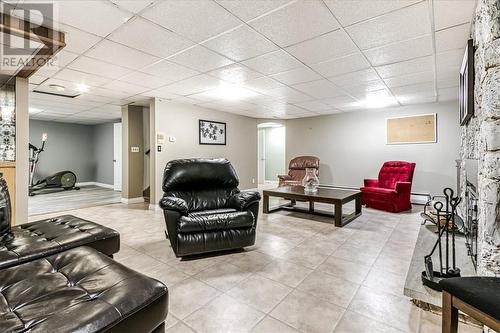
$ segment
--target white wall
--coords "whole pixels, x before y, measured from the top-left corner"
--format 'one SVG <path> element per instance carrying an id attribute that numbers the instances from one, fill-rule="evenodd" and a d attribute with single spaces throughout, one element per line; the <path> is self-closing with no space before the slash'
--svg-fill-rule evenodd
<path id="1" fill-rule="evenodd" d="M 195 106 L 176 103 L 159 99 L 155 99 L 151 105 L 150 112 L 155 124 L 155 132 L 165 133 L 166 141 L 160 154 L 154 149 L 155 156 L 154 160 L 155 166 L 156 202 L 162 195 L 162 190 L 160 185 L 162 181 L 163 169 L 168 161 L 183 158 L 227 158 L 234 165 L 240 181 L 240 189 L 254 188 L 258 185 L 251 180 L 257 181 L 257 120 L 252 118 L 203 108 Z M 199 145 L 198 126 L 198 119 L 226 122 L 227 137 L 225 146 L 209 145 Z M 167 142 L 170 136 L 176 137 L 176 142 Z"/>
<path id="2" fill-rule="evenodd" d="M 457 159 L 460 142 L 457 103 L 453 102 L 435 103 L 379 110 L 346 113 L 324 116 L 291 120 L 287 121 L 286 148 L 287 161 L 298 155 L 315 155 L 321 158 L 320 173 L 320 183 L 360 187 L 364 178 L 376 178 L 383 162 L 387 160 L 406 160 L 416 162 L 416 167 L 412 191 L 440 194 L 445 186 L 456 188 L 456 176 L 455 159 Z M 437 112 L 438 143 L 423 144 L 386 145 L 385 126 L 386 117 L 414 115 Z"/>

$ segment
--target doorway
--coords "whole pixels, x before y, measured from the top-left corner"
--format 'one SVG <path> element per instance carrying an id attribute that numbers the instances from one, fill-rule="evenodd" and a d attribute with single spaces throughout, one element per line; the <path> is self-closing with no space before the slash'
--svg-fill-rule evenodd
<path id="1" fill-rule="evenodd" d="M 286 129 L 284 125 L 277 123 L 263 123 L 258 125 L 258 181 L 260 188 L 264 185 L 277 185 L 277 176 L 286 173 L 285 158 Z"/>

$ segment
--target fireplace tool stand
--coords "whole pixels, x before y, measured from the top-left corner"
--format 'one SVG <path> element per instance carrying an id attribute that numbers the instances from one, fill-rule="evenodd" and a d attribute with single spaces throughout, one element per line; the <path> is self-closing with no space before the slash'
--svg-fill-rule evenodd
<path id="1" fill-rule="evenodd" d="M 455 244 L 455 235 L 457 231 L 457 226 L 455 222 L 456 210 L 458 205 L 462 199 L 458 197 L 454 197 L 454 191 L 450 188 L 445 188 L 443 192 L 444 194 L 445 203 L 438 201 L 434 203 L 434 207 L 437 220 L 437 239 L 430 253 L 424 257 L 424 263 L 425 269 L 421 274 L 421 278 L 424 285 L 438 291 L 442 291 L 439 281 L 446 278 L 455 277 L 460 277 L 460 269 L 456 267 Z M 439 270 L 434 270 L 432 256 L 438 249 L 439 265 Z M 444 224 L 439 222 L 443 220 Z M 443 251 L 444 253 L 444 261 L 443 258 Z"/>

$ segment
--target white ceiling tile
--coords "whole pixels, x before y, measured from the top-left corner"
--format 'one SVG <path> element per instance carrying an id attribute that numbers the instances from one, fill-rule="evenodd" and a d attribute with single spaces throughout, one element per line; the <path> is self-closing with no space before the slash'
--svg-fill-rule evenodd
<path id="1" fill-rule="evenodd" d="M 432 39 L 430 35 L 426 35 L 413 39 L 394 43 L 363 51 L 364 54 L 373 66 L 379 66 L 392 63 L 399 62 L 415 58 L 431 55 L 433 51 L 432 44 Z"/>
<path id="2" fill-rule="evenodd" d="M 340 96 L 319 100 L 323 103 L 339 109 L 346 109 L 353 106 L 357 101 L 357 100 L 347 95 L 338 95 Z"/>
<path id="3" fill-rule="evenodd" d="M 102 40 L 102 37 L 89 33 L 71 26 L 60 24 L 58 30 L 65 32 L 65 41 L 66 45 L 64 50 L 69 51 L 76 53 L 83 53 Z"/>
<path id="4" fill-rule="evenodd" d="M 113 90 L 107 88 L 99 87 L 93 87 L 90 89 L 90 93 L 93 94 L 105 97 L 108 97 L 116 99 L 122 99 L 130 96 L 132 94 L 125 92 L 123 92 L 117 89 Z"/>
<path id="5" fill-rule="evenodd" d="M 438 89 L 438 97 L 439 101 L 443 101 L 456 100 L 458 99 L 458 95 L 459 91 L 457 87 L 448 87 L 450 88 L 446 88 Z"/>
<path id="6" fill-rule="evenodd" d="M 124 45 L 107 40 L 104 40 L 86 53 L 86 56 L 101 60 L 120 66 L 135 69 L 140 69 L 160 60 L 160 58 L 150 55 L 128 47 Z"/>
<path id="7" fill-rule="evenodd" d="M 195 76 L 199 74 L 199 72 L 194 70 L 174 63 L 166 60 L 163 60 L 140 70 L 142 72 L 156 76 L 173 82 L 183 80 L 187 78 Z"/>
<path id="8" fill-rule="evenodd" d="M 287 85 L 291 85 L 306 82 L 317 80 L 321 79 L 322 77 L 307 67 L 303 67 L 284 72 L 272 75 L 270 77 Z"/>
<path id="9" fill-rule="evenodd" d="M 470 37 L 470 24 L 464 24 L 457 26 L 438 31 L 437 31 L 435 35 L 436 41 L 436 52 L 441 52 L 449 50 L 457 49 L 461 49 L 465 50 L 465 46 L 467 45 L 467 41 Z"/>
<path id="10" fill-rule="evenodd" d="M 315 98 L 321 99 L 335 97 L 344 93 L 336 86 L 328 80 L 323 79 L 323 80 L 314 81 L 295 85 L 292 87 L 307 94 Z"/>
<path id="11" fill-rule="evenodd" d="M 312 65 L 312 68 L 322 75 L 326 77 L 338 76 L 343 74 L 360 70 L 370 67 L 369 63 L 366 60 L 361 54 L 358 53 L 350 55 L 344 57 L 331 60 Z"/>
<path id="12" fill-rule="evenodd" d="M 253 79 L 246 82 L 245 81 L 245 86 L 253 90 L 258 91 L 264 93 L 269 90 L 276 89 L 284 86 L 283 84 L 269 77 L 260 77 L 262 78 Z"/>
<path id="13" fill-rule="evenodd" d="M 397 96 L 396 96 L 399 103 L 404 106 L 405 105 L 419 104 L 428 103 L 433 103 L 437 101 L 437 98 L 434 96 L 427 95 L 413 94 L 409 94 L 411 95 Z"/>
<path id="14" fill-rule="evenodd" d="M 347 31 L 359 47 L 363 50 L 383 45 L 389 43 L 397 42 L 431 33 L 431 28 L 428 9 L 428 2 L 424 1 L 416 4 L 375 18 L 346 28 Z"/>
<path id="15" fill-rule="evenodd" d="M 453 70 L 446 70 L 449 68 L 438 70 L 437 75 L 438 83 L 439 81 L 440 80 L 445 81 L 449 80 L 453 80 L 457 82 L 458 84 L 460 69 L 460 67 L 455 67 L 457 68 L 453 68 Z"/>
<path id="16" fill-rule="evenodd" d="M 386 89 L 386 85 L 385 84 L 382 80 L 378 79 L 370 81 L 361 83 L 360 83 L 350 86 L 343 87 L 344 89 L 345 90 L 353 96 L 359 98 L 365 98 L 367 94 L 367 93 L 384 89 Z"/>
<path id="17" fill-rule="evenodd" d="M 54 2 L 56 13 L 55 19 L 57 21 L 103 37 L 106 36 L 125 22 L 132 17 L 132 14 L 119 8 L 108 1 L 58 1 Z"/>
<path id="18" fill-rule="evenodd" d="M 79 55 L 80 54 L 69 52 L 70 51 L 61 50 L 61 51 L 57 53 L 54 57 L 50 58 L 53 63 L 53 64 L 61 68 L 66 66 L 76 59 Z"/>
<path id="19" fill-rule="evenodd" d="M 372 68 L 367 68 L 369 69 L 365 69 L 358 71 L 352 72 L 338 76 L 330 77 L 329 80 L 338 86 L 351 86 L 378 79 L 379 77 L 376 71 Z"/>
<path id="20" fill-rule="evenodd" d="M 128 46 L 155 56 L 164 58 L 169 56 L 194 45 L 194 43 L 171 32 L 164 28 L 139 17 L 137 17 L 123 25 L 109 36 L 108 39 Z"/>
<path id="21" fill-rule="evenodd" d="M 220 84 L 220 80 L 207 75 L 203 74 L 193 77 L 189 78 L 185 80 L 174 83 L 165 87 L 161 88 L 163 91 L 179 95 L 188 95 L 204 91 L 209 90 L 216 87 Z"/>
<path id="22" fill-rule="evenodd" d="M 300 62 L 282 50 L 278 50 L 255 58 L 244 61 L 241 63 L 261 73 L 268 75 L 277 73 L 293 69 L 302 66 Z"/>
<path id="23" fill-rule="evenodd" d="M 434 8 L 434 13 L 435 29 L 438 30 L 472 21 L 472 19 L 476 5 L 476 0 L 463 0 L 459 1 L 455 0 L 441 0 L 433 2 Z"/>
<path id="24" fill-rule="evenodd" d="M 429 100 L 435 99 L 434 83 L 427 82 L 429 83 L 421 83 L 417 84 L 398 87 L 393 88 L 392 90 L 397 100 L 403 105 L 429 102 Z"/>
<path id="25" fill-rule="evenodd" d="M 384 80 L 388 87 L 390 88 L 420 83 L 429 82 L 434 82 L 434 71 L 427 71 L 425 72 L 415 73 L 394 77 L 388 78 Z"/>
<path id="26" fill-rule="evenodd" d="M 85 84 L 89 86 L 99 86 L 106 83 L 110 81 L 110 79 L 104 77 L 91 74 L 85 73 L 70 69 L 63 69 L 54 76 L 54 78 L 69 81 L 74 83 L 78 83 Z"/>
<path id="27" fill-rule="evenodd" d="M 375 69 L 383 79 L 395 76 L 397 76 L 433 70 L 434 66 L 433 57 L 431 56 L 422 57 L 409 60 L 381 66 L 375 67 Z"/>
<path id="28" fill-rule="evenodd" d="M 253 27 L 280 46 L 283 47 L 304 41 L 339 28 L 339 25 L 323 2 L 314 0 L 302 0 L 261 17 L 249 23 Z"/>
<path id="29" fill-rule="evenodd" d="M 460 49 L 456 50 L 451 50 L 443 52 L 436 53 L 436 64 L 438 74 L 442 70 L 448 68 L 454 68 L 461 67 L 464 56 L 465 49 Z"/>
<path id="30" fill-rule="evenodd" d="M 115 98 L 101 96 L 93 94 L 88 93 L 84 93 L 74 99 L 77 99 L 85 101 L 89 101 L 97 103 L 109 103 L 115 100 Z"/>
<path id="31" fill-rule="evenodd" d="M 204 43 L 205 46 L 235 61 L 241 61 L 279 49 L 277 46 L 255 31 L 247 26 L 245 25 Z"/>
<path id="32" fill-rule="evenodd" d="M 161 1 L 144 11 L 141 15 L 144 17 L 194 41 L 199 42 L 235 27 L 241 24 L 239 20 L 213 1 L 182 0 L 184 1 Z"/>
<path id="33" fill-rule="evenodd" d="M 314 101 L 308 101 L 297 103 L 294 104 L 296 105 L 307 110 L 315 112 L 330 110 L 332 109 L 332 107 L 326 104 L 316 100 L 312 100 Z"/>
<path id="34" fill-rule="evenodd" d="M 246 67 L 239 64 L 233 64 L 215 70 L 208 73 L 207 74 L 228 82 L 235 83 L 243 83 L 252 79 L 258 78 L 263 76 L 263 75 Z"/>
<path id="35" fill-rule="evenodd" d="M 272 89 L 265 92 L 266 95 L 272 96 L 276 98 L 281 99 L 287 102 L 288 103 L 297 103 L 310 100 L 312 99 L 312 97 L 302 92 L 284 85 L 283 87 Z"/>
<path id="36" fill-rule="evenodd" d="M 188 50 L 169 58 L 168 60 L 175 63 L 197 70 L 201 72 L 205 72 L 228 65 L 234 62 L 212 51 L 201 46 L 197 46 Z"/>
<path id="37" fill-rule="evenodd" d="M 36 75 L 32 75 L 29 79 L 29 83 L 31 84 L 35 84 L 36 85 L 40 84 L 48 78 L 46 76 L 42 76 L 35 74 Z"/>
<path id="38" fill-rule="evenodd" d="M 364 0 L 351 0 L 347 1 L 343 0 L 325 0 L 326 4 L 332 11 L 335 16 L 344 27 L 365 20 L 390 12 L 413 4 L 421 0 L 372 0 L 368 1 Z"/>
<path id="39" fill-rule="evenodd" d="M 102 86 L 104 88 L 112 90 L 115 90 L 133 95 L 142 93 L 147 91 L 148 89 L 144 87 L 133 84 L 127 82 L 119 81 L 113 81 Z"/>
<path id="40" fill-rule="evenodd" d="M 439 79 L 437 80 L 437 84 L 438 92 L 440 91 L 438 90 L 449 88 L 456 88 L 458 91 L 458 89 L 459 81 L 458 75 L 455 76 L 457 77 L 452 77 L 444 79 Z"/>
<path id="41" fill-rule="evenodd" d="M 141 11 L 153 3 L 154 3 L 154 0 L 110 0 L 114 3 L 120 7 L 134 13 L 137 13 Z"/>
<path id="42" fill-rule="evenodd" d="M 248 21 L 264 14 L 279 7 L 290 3 L 292 0 L 274 0 L 270 1 L 254 0 L 237 1 L 233 0 L 216 0 L 219 4 L 244 21 Z"/>
<path id="43" fill-rule="evenodd" d="M 286 48 L 287 51 L 300 60 L 307 64 L 313 64 L 347 55 L 357 51 L 356 46 L 345 32 L 341 30 L 337 30 Z"/>
<path id="44" fill-rule="evenodd" d="M 131 72 L 131 70 L 127 68 L 122 67 L 102 61 L 95 59 L 82 56 L 78 59 L 68 66 L 68 68 L 100 76 L 107 78 L 115 79 L 124 75 Z"/>
<path id="45" fill-rule="evenodd" d="M 140 72 L 135 72 L 120 78 L 120 81 L 124 81 L 133 84 L 151 89 L 156 89 L 160 87 L 168 84 L 172 82 L 172 81 L 167 80 L 154 76 Z"/>
<path id="46" fill-rule="evenodd" d="M 165 99 L 172 100 L 175 98 L 182 97 L 179 95 L 177 95 L 169 92 L 162 88 L 160 88 L 158 89 L 149 91 L 141 94 L 141 95 L 146 96 L 152 98 L 156 98 L 154 97 Z"/>

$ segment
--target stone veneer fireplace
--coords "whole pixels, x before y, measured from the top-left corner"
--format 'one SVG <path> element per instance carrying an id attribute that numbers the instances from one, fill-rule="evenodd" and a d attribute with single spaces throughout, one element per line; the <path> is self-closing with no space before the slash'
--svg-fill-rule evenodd
<path id="1" fill-rule="evenodd" d="M 475 114 L 467 126 L 461 126 L 461 194 L 465 203 L 466 175 L 466 160 L 478 160 L 478 181 L 477 188 L 478 222 L 477 271 L 478 275 L 489 276 L 500 276 L 500 97 L 500 0 L 479 0 L 477 7 L 473 25 L 472 36 L 474 40 L 475 54 L 474 58 L 475 84 L 474 98 L 475 104 Z M 465 206 L 462 206 L 462 215 L 466 215 Z"/>

